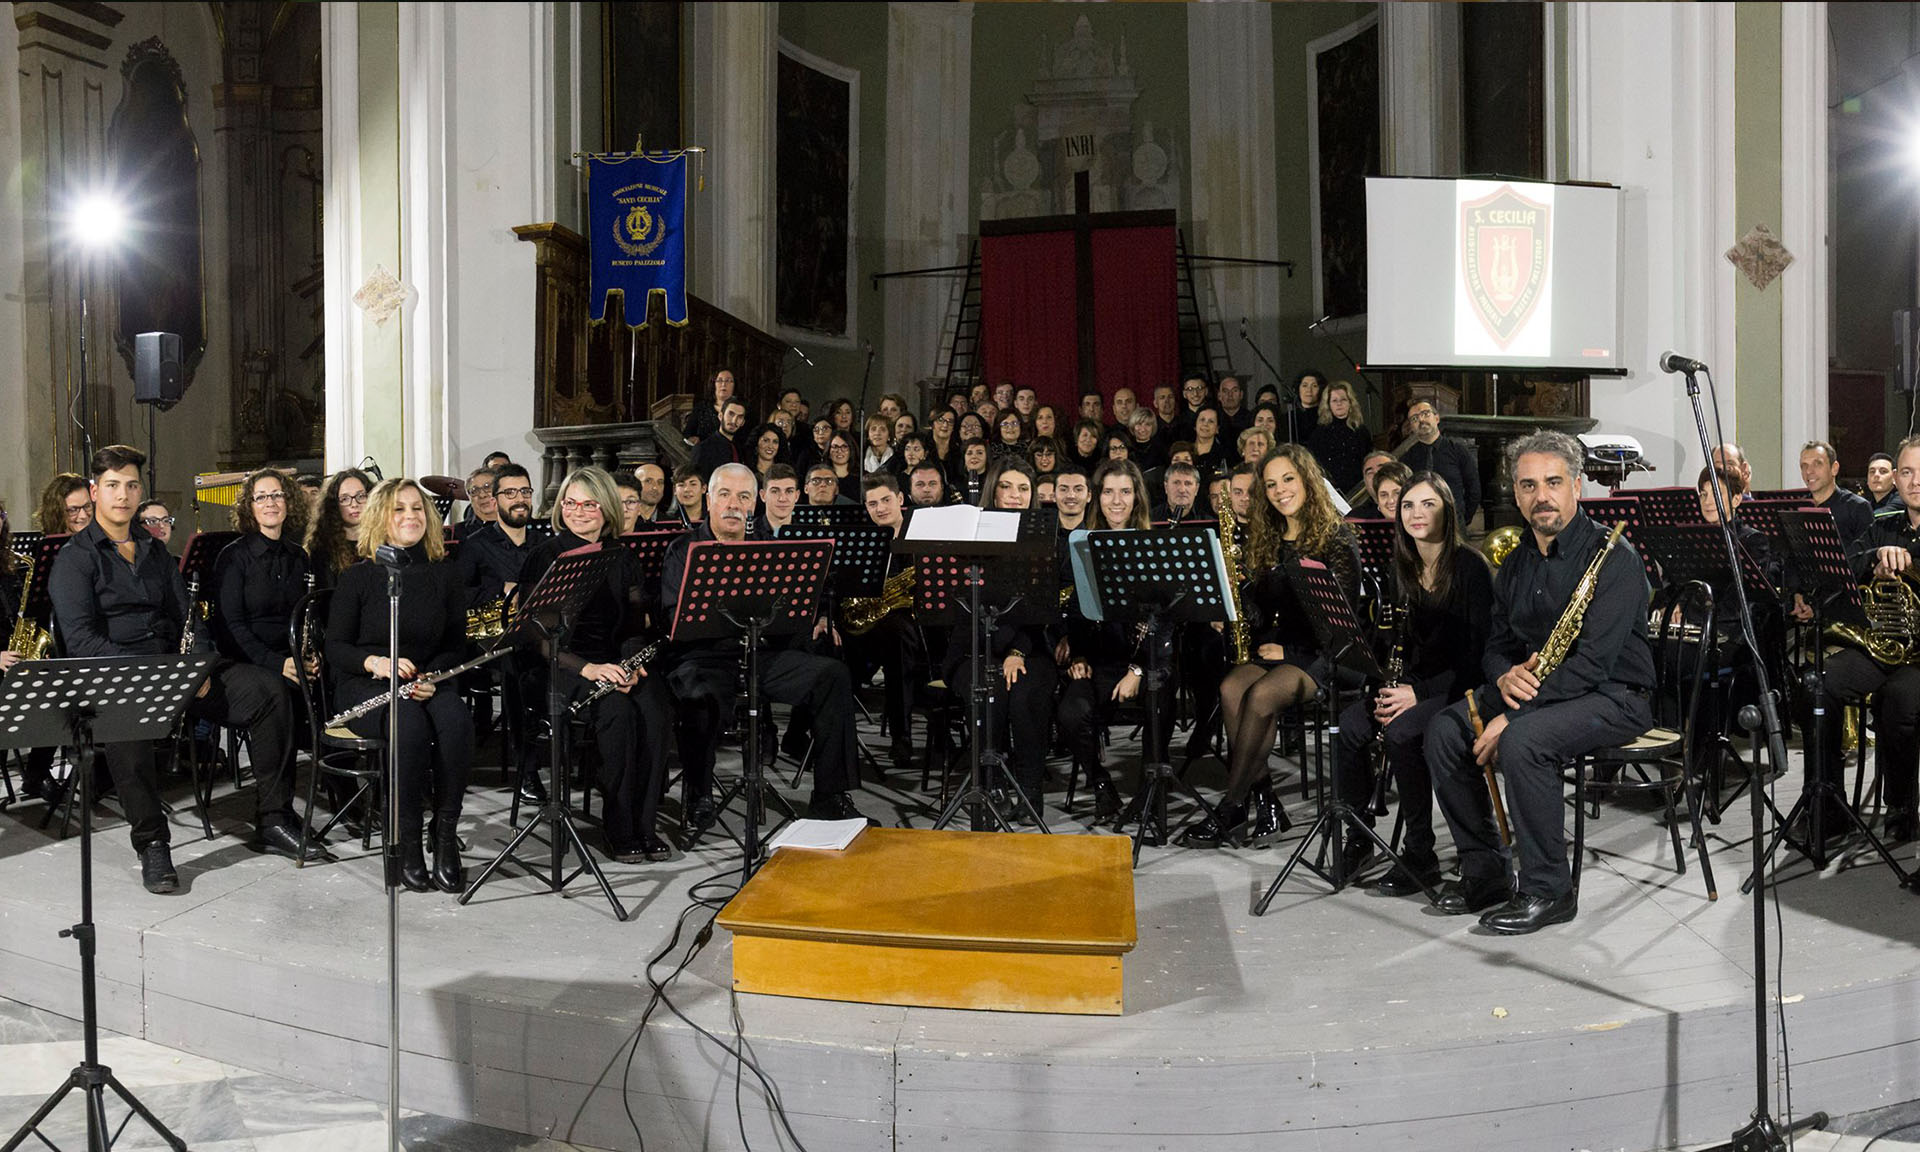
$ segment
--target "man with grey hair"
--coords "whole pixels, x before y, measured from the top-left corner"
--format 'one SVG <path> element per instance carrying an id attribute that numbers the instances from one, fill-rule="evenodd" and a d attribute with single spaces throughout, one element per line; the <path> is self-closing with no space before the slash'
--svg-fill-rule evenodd
<path id="1" fill-rule="evenodd" d="M 1647 631 L 1648 584 L 1640 558 L 1623 538 L 1602 563 L 1591 600 L 1565 659 L 1544 677 L 1536 673 L 1540 656 L 1586 570 L 1605 544 L 1606 533 L 1579 510 L 1582 447 L 1563 432 L 1538 432 L 1518 440 L 1511 453 L 1515 501 L 1530 531 L 1497 572 L 1490 634 L 1482 663 L 1487 682 L 1473 696 L 1485 730 L 1474 734 L 1466 700 L 1441 712 L 1427 732 L 1425 746 L 1436 795 L 1458 851 L 1462 880 L 1444 887 L 1439 907 L 1452 915 L 1485 911 L 1480 923 L 1498 934 L 1522 934 L 1574 918 L 1578 904 L 1566 861 L 1561 768 L 1577 756 L 1634 738 L 1653 725 L 1648 698 L 1656 680 Z M 1508 885 L 1508 857 L 1493 820 L 1484 767 L 1495 761 L 1503 770 L 1519 867 L 1517 892 Z"/>
<path id="2" fill-rule="evenodd" d="M 794 715 L 809 724 L 815 750 L 811 816 L 824 819 L 861 818 L 850 794 L 857 783 L 852 681 L 845 663 L 806 652 L 783 637 L 769 640 L 759 660 L 760 686 L 768 699 L 792 706 Z M 742 658 L 742 641 L 737 638 L 671 644 L 662 660 L 667 684 L 678 703 L 678 736 L 684 793 L 684 845 L 690 848 L 718 819 L 711 790 L 716 749 L 739 692 L 738 671 Z M 759 490 L 753 470 L 736 462 L 715 467 L 708 482 L 706 519 L 673 543 L 663 559 L 661 577 L 661 619 L 672 620 L 686 574 L 690 547 L 701 542 L 744 543 Z M 828 619 L 822 615 L 813 632 L 814 639 L 828 631 Z"/>

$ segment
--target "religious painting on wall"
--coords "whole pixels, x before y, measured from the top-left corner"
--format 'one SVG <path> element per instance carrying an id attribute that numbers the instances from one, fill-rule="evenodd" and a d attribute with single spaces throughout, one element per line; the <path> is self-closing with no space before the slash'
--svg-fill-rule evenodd
<path id="1" fill-rule="evenodd" d="M 642 141 L 648 151 L 681 147 L 681 67 L 682 4 L 674 0 L 646 0 L 632 3 L 602 4 L 602 48 L 603 150 L 626 152 Z"/>
<path id="2" fill-rule="evenodd" d="M 858 72 L 833 65 L 782 43 L 777 64 L 776 149 L 775 315 L 777 324 L 797 335 L 850 339 L 854 332 L 850 291 L 854 201 L 852 180 L 857 161 Z"/>
<path id="3" fill-rule="evenodd" d="M 1315 312 L 1339 318 L 1362 316 L 1367 311 L 1366 177 L 1381 174 L 1379 35 L 1376 14 L 1309 44 L 1311 194 L 1314 210 Z"/>

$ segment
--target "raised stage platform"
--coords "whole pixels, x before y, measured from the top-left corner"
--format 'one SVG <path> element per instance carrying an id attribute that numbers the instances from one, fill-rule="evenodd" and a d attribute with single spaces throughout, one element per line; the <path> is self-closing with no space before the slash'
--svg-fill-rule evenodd
<path id="1" fill-rule="evenodd" d="M 1310 874 L 1293 879 L 1265 918 L 1248 913 L 1284 854 L 1148 849 L 1136 874 L 1138 945 L 1126 960 L 1123 1016 L 1073 1017 L 895 1007 L 741 995 L 737 1006 L 749 1051 L 777 1086 L 794 1129 L 811 1149 L 1245 1149 L 1651 1149 L 1723 1138 L 1751 1108 L 1750 907 L 1736 891 L 1748 862 L 1743 803 L 1714 836 L 1721 900 L 1708 904 L 1696 869 L 1674 876 L 1667 839 L 1650 810 L 1609 804 L 1595 826 L 1580 915 L 1574 923 L 1515 940 L 1479 934 L 1470 918 L 1441 918 L 1417 900 L 1328 892 Z M 634 918 L 619 924 L 589 884 L 560 899 L 519 878 L 494 882 L 464 909 L 448 897 L 403 895 L 404 1096 L 409 1108 L 608 1149 L 637 1148 L 628 1107 L 652 1149 L 740 1148 L 732 1061 L 663 1008 L 654 1014 L 629 1069 L 624 1049 L 649 999 L 642 967 L 666 940 L 694 882 L 728 872 L 736 857 L 718 844 L 665 864 L 610 869 Z M 300 870 L 227 838 L 200 843 L 183 814 L 174 826 L 184 891 L 170 898 L 145 894 L 117 820 L 102 833 L 97 869 L 102 1021 L 107 1027 L 232 1064 L 378 1100 L 385 1093 L 384 903 L 371 857 Z M 1882 867 L 1861 865 L 1815 876 L 1798 864 L 1778 893 L 1795 1106 L 1839 1114 L 1920 1098 L 1920 900 Z M 77 1016 L 76 950 L 55 934 L 74 920 L 77 846 L 37 832 L 38 804 L 0 814 L 0 996 Z M 703 1027 L 730 1038 L 728 934 L 719 929 L 674 988 L 673 1003 Z M 476 787 L 466 830 L 476 864 L 504 831 L 503 794 Z M 770 1108 L 749 1074 L 742 1089 L 747 1132 L 755 1147 L 776 1147 Z M 929 823 L 912 795 L 869 784 L 862 805 Z"/>

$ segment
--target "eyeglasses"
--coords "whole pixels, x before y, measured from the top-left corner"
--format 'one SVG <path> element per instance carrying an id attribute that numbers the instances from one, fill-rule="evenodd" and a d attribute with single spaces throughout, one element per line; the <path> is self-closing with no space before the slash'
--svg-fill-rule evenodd
<path id="1" fill-rule="evenodd" d="M 355 494 L 348 494 L 342 493 L 337 496 L 337 502 L 343 506 L 363 506 L 368 502 L 369 496 L 366 492 Z"/>
<path id="2" fill-rule="evenodd" d="M 139 522 L 143 527 L 152 528 L 162 526 L 172 527 L 177 520 L 173 515 L 161 517 L 150 517 L 142 518 Z"/>
<path id="3" fill-rule="evenodd" d="M 601 511 L 601 504 L 596 500 L 577 501 L 570 498 L 566 498 L 561 501 L 562 509 L 570 512 L 595 513 Z"/>
<path id="4" fill-rule="evenodd" d="M 640 506 L 641 502 L 639 497 L 623 497 L 621 503 L 624 508 L 636 508 Z"/>
<path id="5" fill-rule="evenodd" d="M 90 502 L 80 505 L 70 505 L 65 507 L 65 514 L 68 519 L 73 519 L 90 514 L 94 504 Z"/>
<path id="6" fill-rule="evenodd" d="M 476 496 L 483 497 L 496 494 L 492 487 L 473 485 L 468 485 L 467 490 L 470 497 Z"/>
<path id="7" fill-rule="evenodd" d="M 255 493 L 250 500 L 256 505 L 264 505 L 276 503 L 285 503 L 288 498 L 286 492 L 271 492 Z"/>
<path id="8" fill-rule="evenodd" d="M 495 489 L 493 494 L 500 499 L 532 498 L 533 490 L 530 486 Z"/>

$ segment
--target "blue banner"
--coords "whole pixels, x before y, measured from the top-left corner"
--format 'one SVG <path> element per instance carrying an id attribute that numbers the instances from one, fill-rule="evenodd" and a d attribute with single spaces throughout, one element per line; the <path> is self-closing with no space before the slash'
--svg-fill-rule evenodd
<path id="1" fill-rule="evenodd" d="M 590 280 L 590 317 L 597 321 L 603 319 L 608 292 L 624 292 L 627 324 L 643 328 L 651 292 L 664 294 L 667 323 L 678 327 L 688 323 L 686 287 L 686 242 L 687 154 L 677 153 L 657 157 L 637 154 L 588 157 Z"/>

